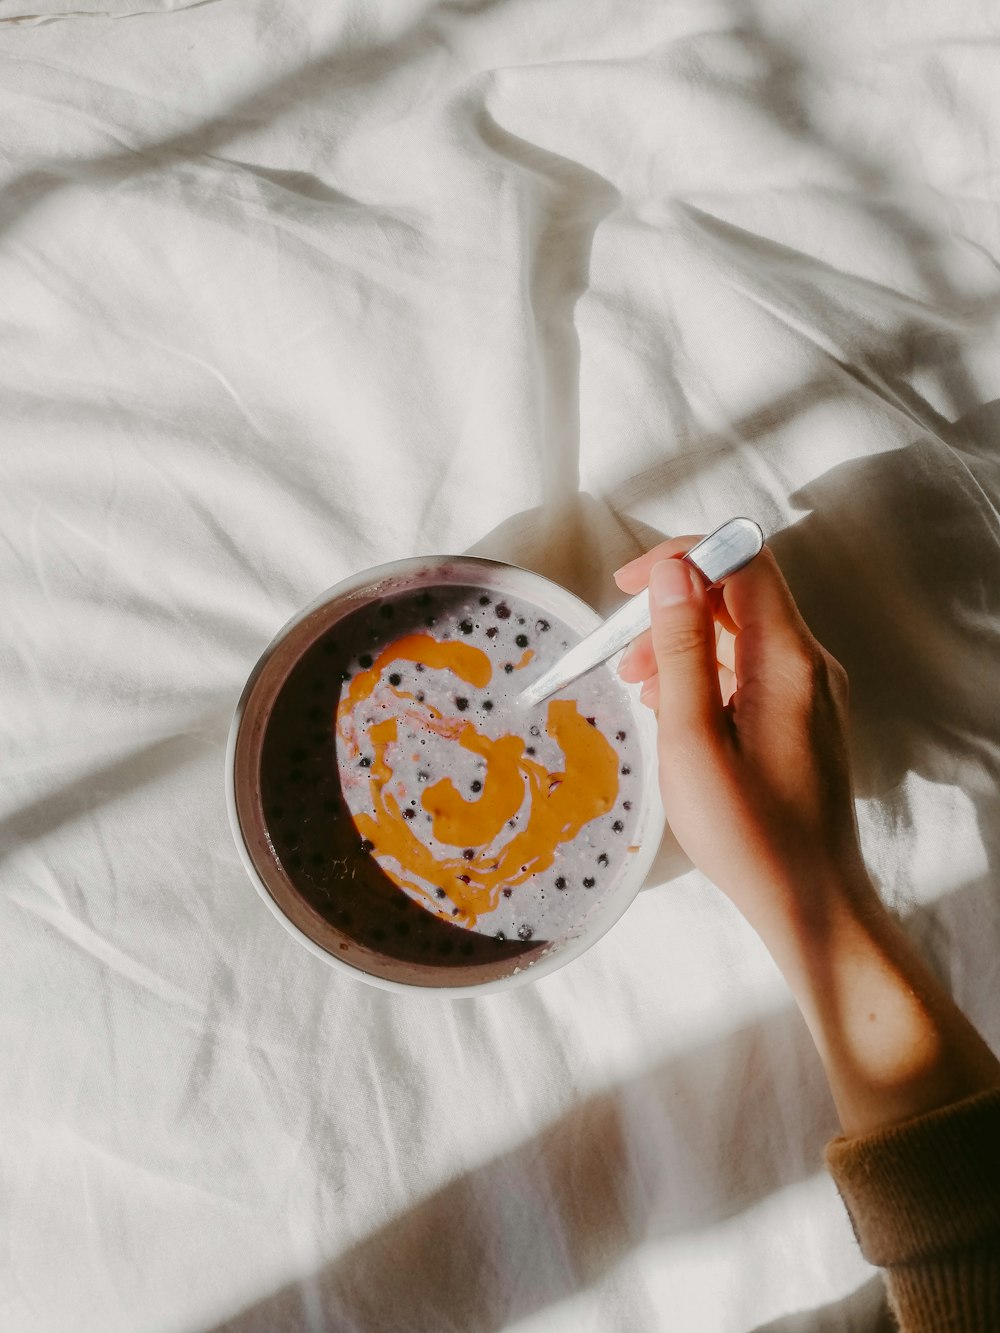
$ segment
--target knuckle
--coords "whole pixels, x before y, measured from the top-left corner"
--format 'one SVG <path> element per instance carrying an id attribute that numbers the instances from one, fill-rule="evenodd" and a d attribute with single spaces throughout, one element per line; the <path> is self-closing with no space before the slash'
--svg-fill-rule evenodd
<path id="1" fill-rule="evenodd" d="M 848 673 L 841 662 L 831 654 L 826 652 L 825 656 L 828 675 L 834 693 L 839 697 L 846 699 L 849 695 L 850 685 Z"/>
<path id="2" fill-rule="evenodd" d="M 786 655 L 782 683 L 792 706 L 809 712 L 826 701 L 836 706 L 846 704 L 849 692 L 848 674 L 838 660 L 818 643 L 804 641 Z"/>
<path id="3" fill-rule="evenodd" d="M 814 693 L 818 675 L 822 668 L 819 654 L 806 643 L 800 643 L 786 654 L 784 662 L 784 684 L 794 701 L 806 703 Z"/>
<path id="4" fill-rule="evenodd" d="M 669 657 L 681 657 L 704 650 L 704 632 L 701 625 L 693 622 L 685 622 L 660 628 L 654 639 L 654 647 L 658 658 Z"/>

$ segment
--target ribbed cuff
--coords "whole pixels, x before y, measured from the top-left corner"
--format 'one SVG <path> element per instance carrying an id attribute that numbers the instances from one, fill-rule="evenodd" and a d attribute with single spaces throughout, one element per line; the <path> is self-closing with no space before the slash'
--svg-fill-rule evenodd
<path id="1" fill-rule="evenodd" d="M 993 1240 L 983 1245 L 951 1255 L 939 1260 L 888 1270 L 887 1279 L 890 1301 L 902 1329 L 910 1333 L 982 1333 L 997 1333 L 1000 1328 L 1000 1242 Z"/>
<path id="2" fill-rule="evenodd" d="M 1000 1090 L 982 1093 L 862 1138 L 832 1140 L 825 1152 L 826 1163 L 849 1212 L 862 1253 L 874 1265 L 886 1268 L 916 1264 L 967 1248 L 994 1245 L 1000 1255 Z"/>

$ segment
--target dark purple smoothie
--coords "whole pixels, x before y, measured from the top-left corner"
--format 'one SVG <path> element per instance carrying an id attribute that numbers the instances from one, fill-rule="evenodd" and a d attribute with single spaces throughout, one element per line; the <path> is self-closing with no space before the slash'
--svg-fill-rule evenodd
<path id="1" fill-rule="evenodd" d="M 642 761 L 626 690 L 607 667 L 597 668 L 549 701 L 528 710 L 516 702 L 521 691 L 581 636 L 555 617 L 524 599 L 473 586 L 438 586 L 395 595 L 352 611 L 319 637 L 290 669 L 274 699 L 260 749 L 259 790 L 268 850 L 301 900 L 351 946 L 410 966 L 473 967 L 486 975 L 510 973 L 578 929 L 617 880 L 635 847 Z M 574 821 L 563 813 L 575 809 L 559 785 L 574 782 L 593 802 Z M 458 834 L 474 827 L 491 835 L 471 843 Z"/>

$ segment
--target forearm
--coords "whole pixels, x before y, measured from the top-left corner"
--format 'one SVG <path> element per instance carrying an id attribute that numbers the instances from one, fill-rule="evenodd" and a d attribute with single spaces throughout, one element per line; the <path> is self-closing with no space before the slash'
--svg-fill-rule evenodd
<path id="1" fill-rule="evenodd" d="M 723 889 L 766 944 L 795 996 L 821 1056 L 846 1136 L 829 1145 L 827 1159 L 867 1258 L 887 1270 L 890 1292 L 906 1333 L 986 1333 L 1000 1328 L 1000 1066 L 877 898 L 858 849 L 847 738 L 848 686 L 845 670 L 811 637 L 768 550 L 729 579 L 709 607 L 701 582 L 683 577 L 676 559 L 687 546 L 667 542 L 616 575 L 622 591 L 635 593 L 649 581 L 651 632 L 622 662 L 623 679 L 645 682 L 642 697 L 658 709 L 661 794 L 671 829 L 694 864 Z"/>
<path id="2" fill-rule="evenodd" d="M 856 1137 L 899 1123 L 984 1090 L 1000 1087 L 1000 1063 L 914 950 L 900 927 L 882 906 L 865 872 L 814 879 L 807 895 L 792 887 L 771 897 L 768 912 L 752 921 L 785 977 L 817 1045 L 845 1134 Z"/>
<path id="3" fill-rule="evenodd" d="M 891 1304 L 902 1333 L 987 1333 L 1000 1327 L 1000 1188 L 1000 1066 L 978 1034 L 914 951 L 900 927 L 881 904 L 861 863 L 849 875 L 813 878 L 808 895 L 787 889 L 762 900 L 754 924 L 783 972 L 809 1027 L 824 1065 L 845 1135 L 827 1146 L 827 1163 L 849 1211 L 865 1257 L 885 1270 Z"/>

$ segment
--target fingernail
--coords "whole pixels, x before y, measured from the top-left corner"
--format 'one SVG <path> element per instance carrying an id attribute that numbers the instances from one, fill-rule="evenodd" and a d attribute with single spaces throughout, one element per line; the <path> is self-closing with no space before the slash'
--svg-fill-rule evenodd
<path id="1" fill-rule="evenodd" d="M 637 563 L 641 556 L 633 559 L 614 571 L 612 576 L 615 580 L 620 575 L 629 570 L 633 565 Z"/>
<path id="2" fill-rule="evenodd" d="M 640 703 L 647 705 L 651 705 L 657 693 L 657 687 L 655 678 L 644 683 L 640 693 Z"/>
<path id="3" fill-rule="evenodd" d="M 661 608 L 672 606 L 690 599 L 694 593 L 692 577 L 693 571 L 681 559 L 666 559 L 655 564 L 651 570 L 649 588 L 651 598 L 654 604 Z"/>

